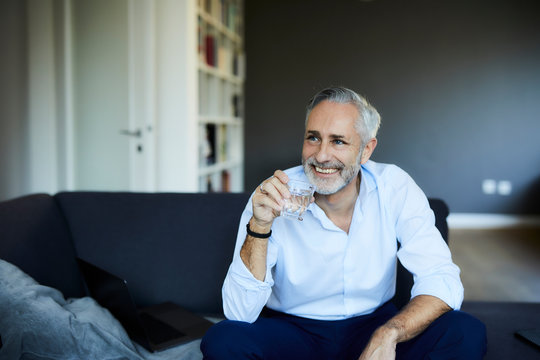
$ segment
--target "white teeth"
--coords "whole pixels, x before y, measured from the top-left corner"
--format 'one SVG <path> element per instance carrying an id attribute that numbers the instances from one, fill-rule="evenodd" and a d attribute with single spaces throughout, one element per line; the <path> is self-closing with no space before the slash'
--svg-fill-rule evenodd
<path id="1" fill-rule="evenodd" d="M 326 174 L 330 174 L 334 173 L 338 171 L 337 169 L 329 168 L 325 168 L 315 167 L 316 171 L 322 173 Z"/>

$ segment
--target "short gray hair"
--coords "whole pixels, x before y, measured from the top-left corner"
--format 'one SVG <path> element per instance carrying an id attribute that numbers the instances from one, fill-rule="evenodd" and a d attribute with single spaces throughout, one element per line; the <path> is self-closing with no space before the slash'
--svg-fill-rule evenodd
<path id="1" fill-rule="evenodd" d="M 337 86 L 339 87 L 331 87 L 323 89 L 313 96 L 308 103 L 306 110 L 306 116 L 305 123 L 307 127 L 308 118 L 311 112 L 318 104 L 325 100 L 331 102 L 343 104 L 352 104 L 358 109 L 359 117 L 355 123 L 355 128 L 362 139 L 364 146 L 372 138 L 376 137 L 381 121 L 380 115 L 377 111 L 366 99 L 355 92 L 347 88 Z"/>

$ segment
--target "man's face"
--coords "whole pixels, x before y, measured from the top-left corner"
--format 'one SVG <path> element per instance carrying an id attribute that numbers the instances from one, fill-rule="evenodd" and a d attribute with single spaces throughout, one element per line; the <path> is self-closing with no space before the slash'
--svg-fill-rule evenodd
<path id="1" fill-rule="evenodd" d="M 327 101 L 323 101 L 314 108 L 308 118 L 302 153 L 302 163 L 306 174 L 311 183 L 317 187 L 317 192 L 324 195 L 334 194 L 349 184 L 357 175 L 362 164 L 369 159 L 370 151 L 367 157 L 363 155 L 362 141 L 354 126 L 355 121 L 358 117 L 358 112 L 355 106 L 351 104 L 340 104 Z"/>

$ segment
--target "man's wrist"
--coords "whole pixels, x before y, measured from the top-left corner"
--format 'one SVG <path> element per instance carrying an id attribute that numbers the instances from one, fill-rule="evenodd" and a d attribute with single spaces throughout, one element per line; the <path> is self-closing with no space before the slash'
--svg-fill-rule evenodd
<path id="1" fill-rule="evenodd" d="M 385 339 L 385 341 L 388 341 L 393 343 L 396 344 L 399 342 L 401 332 L 400 327 L 393 323 L 386 323 L 376 330 L 375 335 Z"/>
<path id="2" fill-rule="evenodd" d="M 258 234 L 269 234 L 271 231 L 272 224 L 271 223 L 267 224 L 263 223 L 264 224 L 260 224 L 255 218 L 251 218 L 249 222 L 248 221 L 248 226 L 251 231 Z"/>
<path id="3" fill-rule="evenodd" d="M 270 230 L 269 232 L 265 233 L 259 233 L 251 230 L 249 223 L 249 221 L 246 225 L 246 230 L 248 235 L 254 238 L 261 239 L 268 239 L 271 235 L 272 231 Z"/>

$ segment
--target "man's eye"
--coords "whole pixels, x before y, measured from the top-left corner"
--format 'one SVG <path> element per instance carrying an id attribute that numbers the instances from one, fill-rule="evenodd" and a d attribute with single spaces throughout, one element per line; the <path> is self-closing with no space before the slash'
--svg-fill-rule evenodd
<path id="1" fill-rule="evenodd" d="M 306 140 L 311 141 L 318 141 L 318 138 L 316 136 L 310 135 L 312 136 L 308 136 L 307 135 Z"/>
<path id="2" fill-rule="evenodd" d="M 337 139 L 333 141 L 335 143 L 333 144 L 340 145 L 344 145 L 345 143 L 344 141 Z"/>

